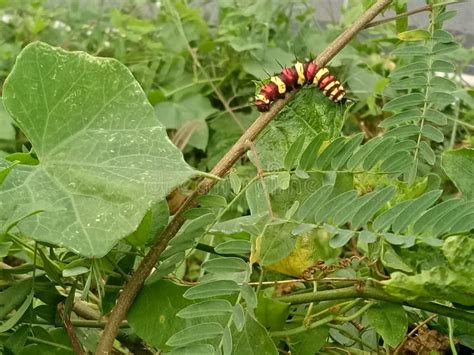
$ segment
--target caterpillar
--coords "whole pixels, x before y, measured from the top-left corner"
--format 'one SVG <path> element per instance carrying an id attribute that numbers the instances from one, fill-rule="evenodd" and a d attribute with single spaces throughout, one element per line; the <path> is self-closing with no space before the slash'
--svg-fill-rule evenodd
<path id="1" fill-rule="evenodd" d="M 309 61 L 305 63 L 298 62 L 292 66 L 283 68 L 280 74 L 271 77 L 269 82 L 261 87 L 259 93 L 255 97 L 255 104 L 258 111 L 265 112 L 269 110 L 271 102 L 284 97 L 286 93 L 305 84 L 313 84 L 323 91 L 324 95 L 328 96 L 331 101 L 340 102 L 343 98 L 345 94 L 345 89 L 335 77 L 331 75 L 326 67 L 318 68 L 318 65 L 313 61 Z"/>

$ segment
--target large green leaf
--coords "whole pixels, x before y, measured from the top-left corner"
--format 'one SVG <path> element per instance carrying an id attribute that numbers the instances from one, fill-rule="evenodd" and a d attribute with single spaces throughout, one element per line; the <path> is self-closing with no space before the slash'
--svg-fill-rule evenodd
<path id="1" fill-rule="evenodd" d="M 15 130 L 12 124 L 10 116 L 6 113 L 3 104 L 1 96 L 0 99 L 0 141 L 4 140 L 11 141 L 15 140 Z"/>
<path id="2" fill-rule="evenodd" d="M 0 190 L 0 222 L 20 206 L 40 202 L 53 205 L 48 210 L 26 218 L 18 224 L 19 230 L 33 239 L 64 246 L 77 253 L 89 257 L 99 257 L 105 255 L 117 241 L 134 231 L 151 205 L 165 197 L 168 192 L 196 173 L 184 161 L 180 152 L 171 144 L 144 93 L 129 71 L 116 60 L 93 57 L 83 52 L 69 52 L 38 42 L 26 47 L 19 56 L 13 70 L 5 83 L 4 92 L 5 107 L 31 142 L 40 162 L 37 166 L 18 165 L 6 178 Z"/>
<path id="3" fill-rule="evenodd" d="M 446 259 L 446 264 L 437 266 L 414 275 L 409 275 L 399 272 L 392 273 L 390 280 L 384 282 L 386 291 L 396 296 L 406 299 L 416 299 L 418 298 L 430 300 L 435 298 L 441 300 L 446 300 L 469 306 L 474 305 L 474 286 L 472 282 L 472 276 L 474 273 L 474 240 L 468 236 L 451 236 L 444 241 L 443 248 L 443 253 Z"/>
<path id="4" fill-rule="evenodd" d="M 318 133 L 325 132 L 327 137 L 330 138 L 338 136 L 343 124 L 343 117 L 345 106 L 331 101 L 319 90 L 313 87 L 306 87 L 301 89 L 293 100 L 289 102 L 263 132 L 261 133 L 256 142 L 259 159 L 264 170 L 277 170 L 283 168 L 286 155 L 289 149 L 303 131 L 307 138 L 304 144 L 305 148 Z"/>
<path id="5" fill-rule="evenodd" d="M 291 343 L 290 345 L 292 349 L 294 354 L 316 354 L 322 348 L 326 341 L 329 335 L 329 327 L 325 325 L 315 328 L 309 329 L 303 333 L 291 337 Z"/>
<path id="6" fill-rule="evenodd" d="M 165 344 L 170 337 L 188 327 L 203 323 L 203 318 L 184 319 L 176 316 L 177 312 L 197 302 L 183 298 L 183 294 L 189 287 L 178 285 L 169 281 L 161 280 L 157 282 L 149 285 L 145 285 L 134 302 L 130 310 L 127 315 L 127 319 L 131 326 L 138 336 L 153 346 L 161 350 L 167 350 L 171 348 Z M 207 322 L 217 322 L 224 326 L 228 320 L 228 316 L 216 316 L 208 315 L 205 320 Z"/>
<path id="7" fill-rule="evenodd" d="M 406 313 L 402 305 L 380 302 L 370 308 L 367 312 L 368 321 L 382 337 L 385 343 L 392 347 L 396 347 L 404 338 L 406 335 L 408 324 Z"/>
<path id="8" fill-rule="evenodd" d="M 187 144 L 203 150 L 207 147 L 209 132 L 207 124 L 205 120 L 208 116 L 217 111 L 212 107 L 208 99 L 201 95 L 196 95 L 187 98 L 178 103 L 167 101 L 159 103 L 155 109 L 159 119 L 166 127 L 178 130 L 175 139 L 176 144 L 183 147 Z"/>
<path id="9" fill-rule="evenodd" d="M 474 149 L 463 148 L 461 149 L 448 151 L 443 153 L 442 160 L 442 165 L 448 176 L 455 184 L 462 193 L 469 199 L 474 199 Z"/>
<path id="10" fill-rule="evenodd" d="M 244 328 L 239 333 L 234 326 L 232 330 L 233 346 L 232 354 L 261 355 L 279 354 L 275 346 L 267 331 L 248 311 L 246 314 Z"/>
<path id="11" fill-rule="evenodd" d="M 273 330 L 278 330 L 283 328 L 288 317 L 290 308 L 290 304 L 273 299 L 272 295 L 274 291 L 274 288 L 267 288 L 259 293 L 258 298 L 258 304 L 256 309 L 255 314 L 258 320 L 265 328 Z"/>

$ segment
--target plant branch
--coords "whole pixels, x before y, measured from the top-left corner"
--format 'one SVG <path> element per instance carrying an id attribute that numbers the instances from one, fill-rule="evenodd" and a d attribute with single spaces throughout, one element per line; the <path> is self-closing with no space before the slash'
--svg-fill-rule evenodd
<path id="1" fill-rule="evenodd" d="M 373 27 L 390 22 L 395 21 L 401 18 L 402 18 L 419 13 L 427 11 L 431 11 L 432 7 L 431 5 L 427 5 L 413 10 L 408 11 L 392 17 L 384 18 L 380 20 L 371 22 L 364 27 L 365 29 Z"/>
<path id="2" fill-rule="evenodd" d="M 64 350 L 69 352 L 73 350 L 71 347 L 61 344 L 35 337 L 31 336 L 27 336 L 26 339 L 29 341 L 39 344 L 44 344 L 59 350 Z M 11 337 L 11 333 L 0 333 L 0 337 L 8 338 Z"/>
<path id="3" fill-rule="evenodd" d="M 76 328 L 104 328 L 108 321 L 89 320 L 77 319 L 69 319 L 71 325 Z M 17 324 L 25 324 L 46 325 L 51 325 L 51 322 L 44 320 L 40 319 L 36 319 L 31 322 L 28 320 L 18 322 Z M 129 322 L 123 321 L 119 328 L 130 328 Z M 58 321 L 54 323 L 54 326 L 61 327 L 63 324 Z M 9 319 L 8 315 L 5 319 Z"/>
<path id="4" fill-rule="evenodd" d="M 438 316 L 435 314 L 433 315 L 432 315 L 428 318 L 418 324 L 413 330 L 408 333 L 400 344 L 394 349 L 393 354 L 395 355 L 399 355 L 401 350 L 404 346 L 404 345 L 410 338 L 413 335 L 421 328 Z"/>
<path id="5" fill-rule="evenodd" d="M 168 1 L 164 3 L 170 10 L 173 14 L 176 25 L 181 36 L 185 42 L 188 52 L 193 60 L 194 64 L 202 73 L 223 106 L 242 131 L 246 130 L 245 129 L 241 122 L 229 106 L 229 102 L 227 101 L 222 93 L 219 89 L 214 83 L 212 79 L 201 64 L 199 60 L 195 50 L 189 45 L 189 41 L 183 28 L 180 16 L 171 6 Z"/>
<path id="6" fill-rule="evenodd" d="M 76 334 L 73 324 L 72 324 L 68 314 L 67 315 L 64 311 L 65 308 L 64 303 L 59 303 L 57 307 L 58 312 L 63 321 L 63 324 L 70 341 L 74 352 L 77 355 L 83 355 L 84 353 L 80 342 Z"/>
<path id="7" fill-rule="evenodd" d="M 107 354 L 111 352 L 114 340 L 120 326 L 141 287 L 155 265 L 159 257 L 170 241 L 177 233 L 185 221 L 184 212 L 189 209 L 197 206 L 197 197 L 208 193 L 217 181 L 205 178 L 199 184 L 192 194 L 187 198 L 171 221 L 166 227 L 127 283 L 119 296 L 116 304 L 112 311 L 97 348 L 96 354 Z M 222 178 L 248 149 L 247 141 L 252 142 L 294 95 L 294 93 L 290 93 L 287 97 L 274 103 L 270 110 L 260 115 L 252 125 L 248 128 L 234 145 L 216 165 L 210 173 Z M 358 32 L 362 30 L 366 24 L 373 20 L 393 0 L 379 0 L 366 11 L 348 28 L 339 36 L 314 60 L 321 66 L 325 65 L 356 36 Z"/>
<path id="8" fill-rule="evenodd" d="M 380 20 L 369 23 L 363 28 L 365 29 L 370 28 L 390 22 L 398 20 L 398 19 L 413 15 L 419 13 L 427 11 L 432 11 L 433 7 L 440 6 L 455 4 L 466 2 L 461 0 L 462 1 L 455 1 L 423 6 L 406 12 L 400 14 L 392 17 L 384 18 Z"/>
<path id="9" fill-rule="evenodd" d="M 283 302 L 287 302 L 293 304 L 299 304 L 331 300 L 359 298 L 378 300 L 393 303 L 406 305 L 415 308 L 427 311 L 448 317 L 463 320 L 470 322 L 474 322 L 474 313 L 467 312 L 465 311 L 431 302 L 414 301 L 405 301 L 391 295 L 378 288 L 372 287 L 364 287 L 360 288 L 354 287 L 349 287 L 340 289 L 321 291 L 314 293 L 308 293 L 293 295 L 282 296 L 275 299 Z"/>

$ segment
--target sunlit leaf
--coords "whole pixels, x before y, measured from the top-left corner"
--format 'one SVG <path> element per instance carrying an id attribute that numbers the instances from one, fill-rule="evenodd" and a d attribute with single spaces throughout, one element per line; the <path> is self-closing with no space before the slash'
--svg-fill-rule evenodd
<path id="1" fill-rule="evenodd" d="M 411 30 L 400 33 L 397 36 L 400 40 L 405 41 L 423 41 L 429 39 L 431 36 L 430 32 L 422 29 L 414 29 L 416 30 Z"/>

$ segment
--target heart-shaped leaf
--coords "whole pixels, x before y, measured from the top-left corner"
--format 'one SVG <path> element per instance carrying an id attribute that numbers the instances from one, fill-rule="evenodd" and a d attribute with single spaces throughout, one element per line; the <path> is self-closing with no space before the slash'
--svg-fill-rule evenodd
<path id="1" fill-rule="evenodd" d="M 56 244 L 88 257 L 100 257 L 106 254 L 118 240 L 135 231 L 150 205 L 164 198 L 169 191 L 196 173 L 184 160 L 180 152 L 168 139 L 164 128 L 159 122 L 144 93 L 127 68 L 114 59 L 97 58 L 82 52 L 69 52 L 37 42 L 27 46 L 18 57 L 15 65 L 4 86 L 4 103 L 7 110 L 31 142 L 40 162 L 37 166 L 17 165 L 0 187 L 0 224 L 23 205 L 38 203 L 54 206 L 25 218 L 16 225 L 22 233 L 36 240 Z"/>

